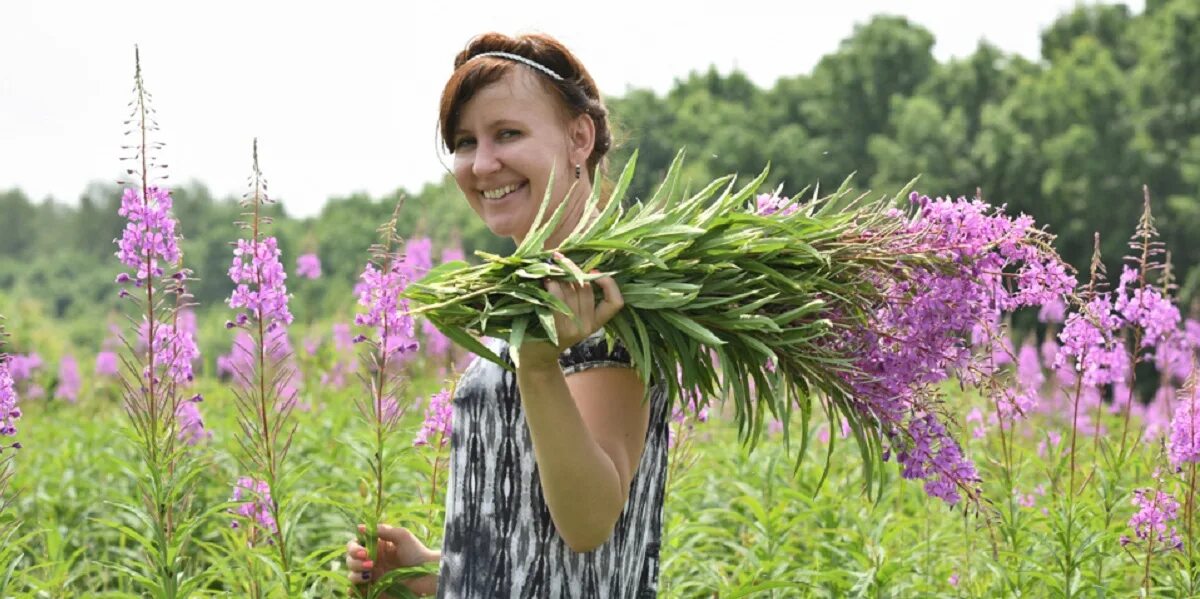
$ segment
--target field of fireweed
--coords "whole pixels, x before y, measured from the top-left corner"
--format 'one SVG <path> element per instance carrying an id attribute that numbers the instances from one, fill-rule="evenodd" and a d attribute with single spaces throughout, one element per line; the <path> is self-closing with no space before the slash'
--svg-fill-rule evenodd
<path id="1" fill-rule="evenodd" d="M 756 193 L 753 185 L 713 200 L 733 207 L 727 220 L 702 201 L 650 203 L 604 237 L 627 273 L 650 265 L 685 278 L 628 289 L 629 335 L 641 365 L 679 362 L 661 562 L 663 597 L 792 597 L 1197 596 L 1200 592 L 1195 505 L 1200 419 L 1196 411 L 1200 323 L 1174 304 L 1169 252 L 1157 240 L 1149 193 L 1142 221 L 1130 224 L 1130 253 L 1121 274 L 1105 274 L 1098 255 L 1089 272 L 1075 274 L 1056 258 L 1050 237 L 1029 219 L 976 200 L 903 196 L 878 210 Z M 427 571 L 402 571 L 354 591 L 346 581 L 344 547 L 361 523 L 368 544 L 379 522 L 406 525 L 434 548 L 440 541 L 454 380 L 473 357 L 465 333 L 437 325 L 462 317 L 467 332 L 518 315 L 503 331 L 519 341 L 554 305 L 512 281 L 586 275 L 523 246 L 513 257 L 479 255 L 470 271 L 459 248 L 437 247 L 383 222 L 354 292 L 336 314 L 292 314 L 287 279 L 321 279 L 319 255 L 283 256 L 271 234 L 267 189 L 254 146 L 243 220 L 231 224 L 228 273 L 192 273 L 178 243 L 189 223 L 176 221 L 155 155 L 157 127 L 139 68 L 135 77 L 121 214 L 128 224 L 114 246 L 113 292 L 126 300 L 125 320 L 112 322 L 102 347 L 67 347 L 62 329 L 34 301 L 0 298 L 9 318 L 0 322 L 0 456 L 4 461 L 0 596 L 395 596 L 394 579 Z M 521 276 L 487 287 L 508 303 L 476 308 L 448 299 L 429 309 L 429 296 L 486 284 L 512 266 Z M 194 306 L 187 288 L 197 277 L 229 277 L 235 289 L 222 308 Z M 732 263 L 760 278 L 708 273 L 709 287 L 689 282 L 706 258 Z M 787 275 L 798 246 L 820 266 L 803 286 Z M 683 360 L 701 355 L 713 362 L 712 376 L 685 369 Z M 755 282 L 777 286 L 762 300 L 744 293 Z M 703 253 L 697 258 L 661 257 L 684 246 Z M 636 342 L 660 334 L 672 351 Z M 732 321 L 724 301 L 746 301 Z M 425 298 L 424 313 L 409 298 Z"/>

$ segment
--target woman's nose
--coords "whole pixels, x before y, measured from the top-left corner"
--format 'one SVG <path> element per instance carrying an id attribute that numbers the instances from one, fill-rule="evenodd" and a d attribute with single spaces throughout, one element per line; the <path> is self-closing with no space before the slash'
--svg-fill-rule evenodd
<path id="1" fill-rule="evenodd" d="M 494 173 L 500 169 L 500 164 L 493 147 L 490 143 L 479 143 L 474 153 L 474 160 L 472 166 L 472 173 L 477 176 Z"/>

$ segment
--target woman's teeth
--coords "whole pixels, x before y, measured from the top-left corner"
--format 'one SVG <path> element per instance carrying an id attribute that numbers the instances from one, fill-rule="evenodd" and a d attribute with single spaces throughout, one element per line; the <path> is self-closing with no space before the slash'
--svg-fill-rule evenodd
<path id="1" fill-rule="evenodd" d="M 513 184 L 500 188 L 481 192 L 484 198 L 494 200 L 499 199 L 512 192 L 520 188 L 523 184 Z"/>

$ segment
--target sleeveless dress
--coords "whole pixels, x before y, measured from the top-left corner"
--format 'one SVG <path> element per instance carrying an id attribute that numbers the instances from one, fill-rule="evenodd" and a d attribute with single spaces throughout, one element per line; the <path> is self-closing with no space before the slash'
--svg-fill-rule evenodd
<path id="1" fill-rule="evenodd" d="M 542 492 L 539 473 L 514 374 L 478 356 L 461 376 L 453 398 L 453 422 L 442 553 L 437 597 L 449 599 L 544 598 L 649 598 L 657 595 L 664 489 L 667 461 L 668 418 L 665 388 L 652 385 L 650 416 L 643 454 L 632 480 L 629 498 L 609 540 L 591 552 L 577 553 L 570 549 L 556 531 Z M 595 367 L 631 367 L 629 353 L 619 342 L 609 353 L 602 330 L 562 353 L 558 359 L 565 375 Z M 486 345 L 511 365 L 506 341 L 491 338 Z"/>

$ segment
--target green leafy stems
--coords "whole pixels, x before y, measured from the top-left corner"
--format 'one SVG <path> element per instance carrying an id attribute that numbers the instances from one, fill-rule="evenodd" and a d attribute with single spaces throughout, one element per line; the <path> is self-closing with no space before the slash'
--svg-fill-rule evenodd
<path id="1" fill-rule="evenodd" d="M 798 408 L 802 418 L 800 457 L 805 453 L 815 397 L 831 422 L 847 421 L 862 450 L 868 481 L 873 480 L 873 464 L 882 460 L 884 430 L 855 407 L 845 376 L 853 365 L 826 342 L 842 330 L 861 325 L 880 294 L 866 274 L 880 268 L 902 273 L 907 265 L 923 263 L 927 258 L 894 250 L 902 221 L 888 216 L 889 209 L 908 189 L 891 200 L 869 201 L 851 194 L 847 180 L 836 193 L 807 202 L 791 214 L 764 216 L 745 209 L 767 177 L 766 170 L 738 190 L 733 175 L 718 179 L 690 195 L 681 180 L 682 151 L 678 154 L 654 196 L 627 209 L 621 204 L 634 173 L 636 151 L 620 174 L 610 198 L 601 206 L 599 186 L 593 189 L 583 213 L 597 217 L 580 220 L 556 248 L 542 247 L 562 222 L 568 203 L 562 201 L 548 218 L 549 194 L 544 198 L 531 231 L 509 257 L 477 252 L 483 263 L 471 267 L 461 261 L 443 264 L 406 289 L 405 296 L 419 305 L 411 313 L 424 315 L 445 335 L 484 358 L 511 368 L 471 334 L 507 339 L 512 349 L 529 337 L 557 342 L 553 312 L 571 313 L 565 304 L 535 284 L 547 278 L 581 282 L 612 275 L 622 292 L 626 306 L 605 327 L 610 345 L 618 339 L 628 350 L 644 381 L 665 385 L 674 404 L 685 390 L 702 396 L 695 409 L 703 409 L 711 397 L 733 398 L 739 437 L 753 449 L 771 415 L 783 423 L 786 444 L 791 413 Z"/>

